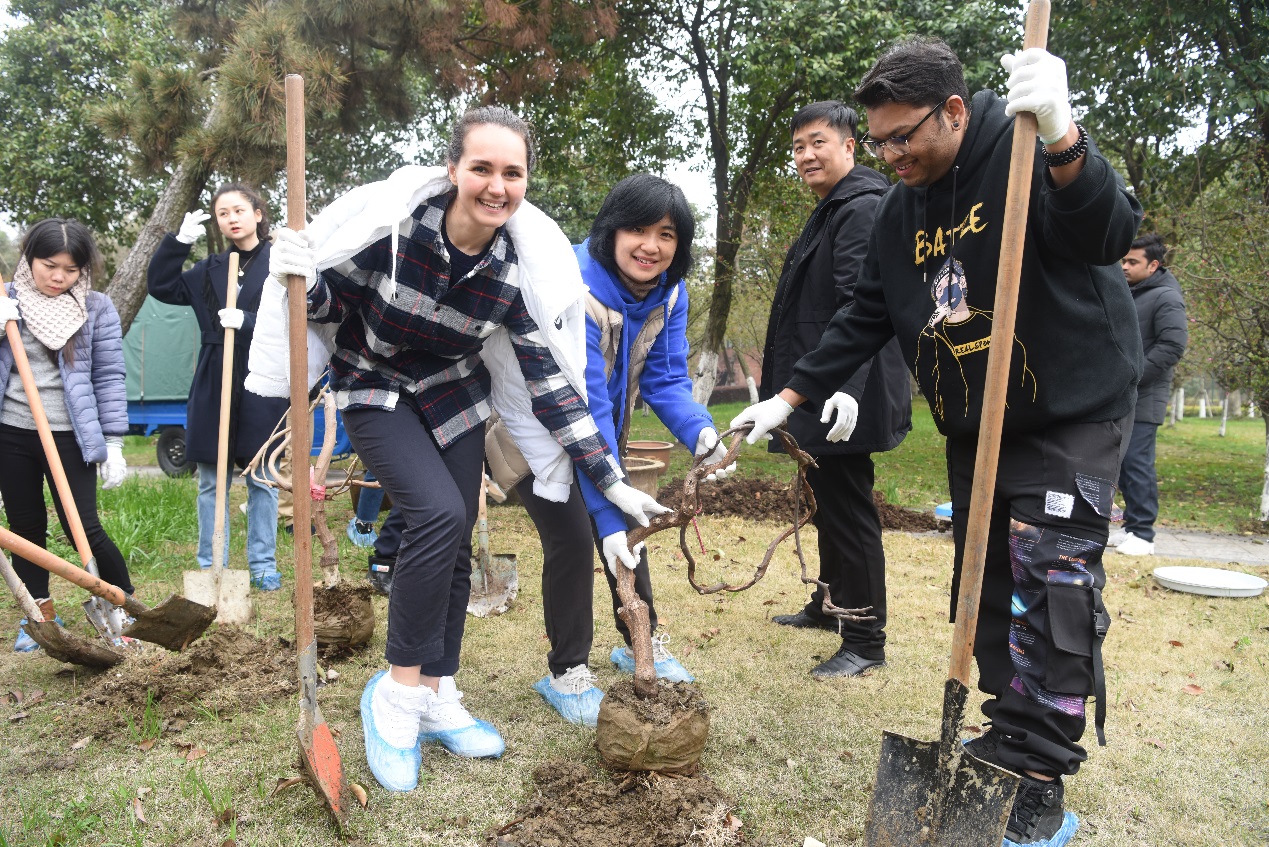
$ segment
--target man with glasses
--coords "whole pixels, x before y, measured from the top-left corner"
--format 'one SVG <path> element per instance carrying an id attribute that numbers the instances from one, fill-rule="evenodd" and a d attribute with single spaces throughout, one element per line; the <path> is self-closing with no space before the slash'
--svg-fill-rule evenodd
<path id="1" fill-rule="evenodd" d="M 801 359 L 779 395 L 747 409 L 731 425 L 753 424 L 751 442 L 785 420 L 800 402 L 821 403 L 893 336 L 922 388 L 945 442 L 955 545 L 952 593 L 954 605 L 966 534 L 1001 242 L 1015 112 L 1030 111 L 1037 119 L 1039 141 L 1032 180 L 1012 361 L 974 652 L 991 729 L 966 745 L 971 754 L 1023 776 L 1007 827 L 1007 844 L 1062 845 L 1073 835 L 1078 820 L 1063 809 L 1063 777 L 1074 774 L 1088 755 L 1078 743 L 1084 733 L 1086 699 L 1095 695 L 1099 742 L 1106 704 L 1099 651 L 1109 620 L 1099 596 L 1122 432 L 1131 420 L 1143 351 L 1131 296 L 1116 262 L 1128 251 L 1141 219 L 1141 209 L 1083 129 L 1072 122 L 1064 63 L 1042 49 L 1001 57 L 1009 77 L 1007 101 L 986 90 L 969 99 L 959 58 L 941 41 L 917 38 L 899 42 L 884 53 L 854 92 L 868 114 L 869 134 L 862 144 L 893 168 L 901 182 L 881 201 L 852 305 L 836 313 L 817 349 Z M 920 340 L 935 333 L 948 341 L 947 355 L 925 355 Z"/>
<path id="2" fill-rule="evenodd" d="M 803 610 L 771 618 L 778 624 L 840 633 L 841 649 L 810 671 L 815 678 L 854 677 L 885 663 L 886 615 L 885 563 L 879 514 L 873 499 L 874 465 L 870 454 L 895 448 L 911 428 L 910 381 L 896 340 L 891 340 L 832 395 L 822 417 L 805 408 L 794 413 L 787 425 L 800 447 L 815 457 L 817 465 L 806 473 L 818 506 L 813 520 L 818 530 L 819 579 L 828 589 L 817 587 Z M 855 282 L 866 252 L 876 209 L 890 182 L 878 172 L 855 162 L 857 113 L 836 100 L 804 106 L 791 121 L 793 162 L 801 179 L 819 199 L 799 238 L 788 251 L 773 301 L 764 349 L 761 391 L 768 398 L 790 378 L 794 364 L 817 345 L 832 315 L 852 301 Z M 825 599 L 840 608 L 869 608 L 871 620 L 839 622 L 823 610 Z M 771 452 L 784 452 L 780 441 L 771 441 Z"/>

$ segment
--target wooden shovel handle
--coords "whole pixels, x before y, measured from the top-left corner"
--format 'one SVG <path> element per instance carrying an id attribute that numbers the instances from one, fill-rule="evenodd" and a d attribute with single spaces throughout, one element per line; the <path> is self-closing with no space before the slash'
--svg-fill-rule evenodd
<path id="1" fill-rule="evenodd" d="M 225 326 L 222 351 L 222 381 L 221 385 L 213 532 L 212 566 L 216 587 L 215 597 L 219 597 L 221 570 L 225 567 L 224 554 L 225 538 L 224 525 L 227 503 L 226 479 L 229 465 L 228 447 L 233 385 L 234 346 L 236 334 L 234 329 Z M 231 249 L 228 260 L 228 273 L 226 287 L 225 309 L 236 309 L 239 254 Z"/>
<path id="2" fill-rule="evenodd" d="M 1016 115 L 996 286 L 993 319 L 967 531 L 961 570 L 950 675 L 968 686 L 989 534 L 1014 335 L 1016 311 L 1036 148 L 1037 126 L 1033 113 L 1021 112 Z M 1050 0 L 1030 0 L 1026 20 L 1024 49 L 1046 47 L 1049 22 Z"/>
<path id="3" fill-rule="evenodd" d="M 291 436 L 295 602 L 297 650 L 302 653 L 314 639 L 313 610 L 310 455 L 312 435 L 308 407 L 307 298 L 305 278 L 291 274 L 287 279 L 290 362 Z M 285 79 L 287 157 L 287 227 L 297 232 L 306 226 L 305 132 L 304 81 L 301 75 L 288 74 Z"/>
<path id="4" fill-rule="evenodd" d="M 121 606 L 134 615 L 149 609 L 115 586 L 69 563 L 47 550 L 36 545 L 0 526 L 0 547 L 5 549 L 68 581 L 117 606 Z"/>
<path id="5" fill-rule="evenodd" d="M 73 543 L 85 569 L 92 558 L 92 554 L 52 433 L 25 351 L 17 323 L 10 320 L 6 325 L 5 330 L 21 380 L 53 478 L 55 487 L 70 529 Z"/>

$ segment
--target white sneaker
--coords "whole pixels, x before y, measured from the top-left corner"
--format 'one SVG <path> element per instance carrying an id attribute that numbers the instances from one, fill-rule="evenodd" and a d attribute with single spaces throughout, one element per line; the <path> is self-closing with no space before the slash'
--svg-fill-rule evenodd
<path id="1" fill-rule="evenodd" d="M 1110 534 L 1107 543 L 1107 547 L 1117 547 L 1127 538 L 1130 533 L 1123 529 L 1118 529 L 1111 533 Z"/>
<path id="2" fill-rule="evenodd" d="M 427 686 L 411 687 L 398 683 L 388 675 L 384 675 L 376 687 L 371 700 L 371 707 L 377 732 L 384 741 L 395 748 L 409 749 L 415 746 L 419 732 L 421 719 L 436 696 Z"/>
<path id="3" fill-rule="evenodd" d="M 1135 556 L 1146 556 L 1154 554 L 1154 543 L 1140 538 L 1129 532 L 1126 537 L 1116 548 L 1116 552 L 1124 555 Z"/>

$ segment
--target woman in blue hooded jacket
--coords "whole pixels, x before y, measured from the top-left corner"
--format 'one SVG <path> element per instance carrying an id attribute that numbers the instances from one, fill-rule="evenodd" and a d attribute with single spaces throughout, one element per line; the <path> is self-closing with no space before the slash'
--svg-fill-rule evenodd
<path id="1" fill-rule="evenodd" d="M 619 182 L 604 200 L 586 241 L 574 248 L 587 293 L 587 403 L 597 427 L 614 454 L 624 458 L 631 412 L 640 395 L 674 436 L 697 455 L 712 454 L 710 461 L 721 460 L 725 452 L 707 408 L 692 399 L 686 332 L 689 299 L 683 277 L 690 267 L 694 219 L 682 189 L 656 176 L 638 173 Z M 516 487 L 542 537 L 544 553 L 543 599 L 547 633 L 552 645 L 550 674 L 533 687 L 570 721 L 594 725 L 601 695 L 586 664 L 593 634 L 592 599 L 592 555 L 587 544 L 577 541 L 581 499 L 590 518 L 594 541 L 604 558 L 616 626 L 628 646 L 614 648 L 610 659 L 621 671 L 634 672 L 628 627 L 615 613 L 621 604 L 616 591 L 616 567 L 634 569 L 636 590 L 648 605 L 653 630 L 657 625 L 646 552 L 641 544 L 637 558 L 627 547 L 628 521 L 584 475 L 578 474 L 578 489 L 566 504 L 552 504 L 532 494 L 531 476 Z M 672 681 L 692 681 L 692 677 L 664 646 L 664 639 L 653 638 L 657 676 Z M 733 469 L 734 465 L 709 477 L 718 479 Z"/>

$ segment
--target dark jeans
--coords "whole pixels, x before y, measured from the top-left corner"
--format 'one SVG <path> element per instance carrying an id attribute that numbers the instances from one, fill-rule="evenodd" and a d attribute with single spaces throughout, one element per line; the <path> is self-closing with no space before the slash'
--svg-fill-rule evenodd
<path id="1" fill-rule="evenodd" d="M 594 629 L 593 596 L 595 552 L 601 539 L 597 539 L 578 485 L 574 483 L 570 488 L 570 497 L 566 503 L 556 503 L 537 496 L 531 489 L 535 477 L 531 475 L 516 485 L 516 490 L 538 532 L 543 550 L 542 592 L 546 632 L 551 645 L 547 663 L 551 672 L 558 675 L 579 664 L 586 664 L 593 642 Z M 657 626 L 646 551 L 635 572 L 636 593 L 648 604 L 652 627 Z M 616 580 L 608 571 L 600 549 L 599 561 L 608 579 L 616 626 L 628 646 L 630 641 L 628 628 L 616 613 L 621 604 L 616 592 Z"/>
<path id="2" fill-rule="evenodd" d="M 385 656 L 390 665 L 419 666 L 423 675 L 446 676 L 457 672 L 470 590 L 472 529 L 476 519 L 483 455 L 483 428 L 477 427 L 441 451 L 415 410 L 404 400 L 393 410 L 361 409 L 344 411 L 345 428 L 359 456 L 389 494 L 402 522 L 401 542 L 393 575 Z"/>
<path id="3" fill-rule="evenodd" d="M 999 748 L 1001 760 L 1013 768 L 1052 774 L 1073 774 L 1088 755 L 1078 743 L 1085 729 L 1085 699 L 1094 693 L 1094 657 L 1101 646 L 1094 634 L 1095 613 L 1101 608 L 1100 591 L 1106 580 L 1101 559 L 1107 538 L 1121 438 L 1121 422 L 1058 425 L 1040 432 L 1006 435 L 1002 440 L 989 532 L 974 652 L 979 670 L 979 688 L 992 696 L 981 708 L 1004 737 Z M 954 618 L 969 512 L 977 438 L 965 437 L 947 440 L 947 465 L 952 498 L 955 553 L 952 600 Z"/>
<path id="4" fill-rule="evenodd" d="M 47 480 L 61 525 L 68 539 L 72 537 L 66 515 L 55 487 L 38 432 L 0 424 L 0 491 L 11 532 L 43 548 L 47 547 L 48 518 L 43 493 L 43 483 Z M 82 452 L 72 432 L 53 432 L 53 438 L 92 554 L 96 561 L 101 578 L 130 594 L 134 591 L 124 558 L 100 523 L 97 506 L 97 470 L 95 465 L 84 462 Z M 49 572 L 15 554 L 12 558 L 15 570 L 33 597 L 39 599 L 49 597 Z"/>
<path id="5" fill-rule="evenodd" d="M 1159 497 L 1157 477 L 1155 469 L 1156 445 L 1158 425 L 1146 422 L 1135 422 L 1132 427 L 1130 439 L 1120 469 L 1118 480 L 1125 502 L 1123 529 L 1146 541 L 1153 541 L 1155 535 L 1154 524 L 1157 518 Z"/>
<path id="6" fill-rule="evenodd" d="M 870 454 L 816 456 L 817 468 L 808 468 L 807 478 L 815 495 L 817 510 L 812 520 L 818 531 L 819 579 L 828 584 L 830 597 L 834 605 L 844 608 L 872 607 L 873 621 L 842 623 L 843 646 L 863 658 L 884 660 L 886 609 L 885 563 L 879 515 L 873 498 L 874 464 Z M 822 609 L 823 590 L 817 586 L 806 608 L 807 615 L 825 619 Z"/>

